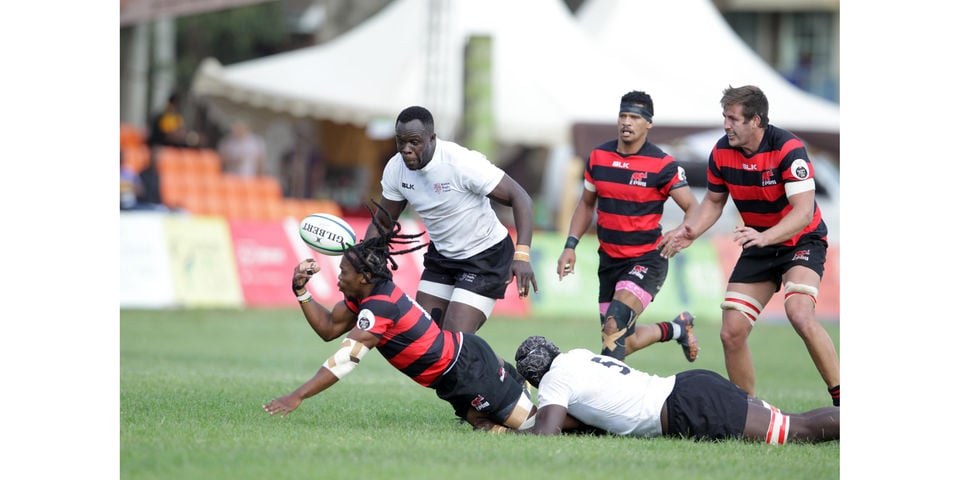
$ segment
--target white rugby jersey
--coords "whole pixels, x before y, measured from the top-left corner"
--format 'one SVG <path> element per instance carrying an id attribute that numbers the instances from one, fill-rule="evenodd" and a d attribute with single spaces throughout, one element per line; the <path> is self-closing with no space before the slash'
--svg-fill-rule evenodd
<path id="1" fill-rule="evenodd" d="M 614 434 L 646 437 L 661 436 L 660 412 L 675 383 L 675 375 L 661 377 L 636 370 L 611 357 L 605 356 L 580 348 L 559 355 L 553 360 L 550 370 L 543 376 L 538 391 L 538 409 L 550 405 L 565 406 L 569 414 L 587 424 L 604 429 Z"/>
<path id="2" fill-rule="evenodd" d="M 473 256 L 502 241 L 508 232 L 505 226 L 501 223 L 486 196 L 496 187 L 505 174 L 503 170 L 493 164 L 482 154 L 451 142 L 438 139 L 432 160 L 422 169 L 414 171 L 407 168 L 400 154 L 395 154 L 386 164 L 381 182 L 383 198 L 395 201 L 406 201 L 419 214 L 425 225 L 430 239 L 440 253 L 449 258 L 462 259 Z"/>

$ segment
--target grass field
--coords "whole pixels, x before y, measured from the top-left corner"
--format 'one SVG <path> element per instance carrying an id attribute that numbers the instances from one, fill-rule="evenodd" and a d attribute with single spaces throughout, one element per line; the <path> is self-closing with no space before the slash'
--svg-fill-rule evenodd
<path id="1" fill-rule="evenodd" d="M 298 310 L 230 310 L 151 311 L 127 310 L 120 311 L 120 479 L 380 479 L 441 478 L 476 479 L 508 478 L 579 479 L 618 478 L 736 479 L 753 478 L 823 479 L 840 477 L 840 442 L 773 447 L 759 444 L 609 437 L 541 437 L 485 434 L 458 422 L 450 406 L 391 367 L 379 354 L 371 353 L 351 375 L 318 396 L 308 399 L 285 419 L 268 416 L 260 406 L 277 395 L 288 393 L 314 374 L 324 360 L 337 349 L 336 343 L 325 343 L 314 334 Z M 789 412 L 829 405 L 828 394 L 800 340 L 788 324 L 764 324 L 750 337 L 757 368 L 758 396 Z M 494 317 L 478 332 L 503 356 L 511 359 L 518 344 L 531 333 L 547 335 L 564 350 L 576 347 L 597 348 L 599 320 L 562 318 L 522 319 Z M 725 373 L 717 325 L 697 325 L 702 352 L 696 364 L 687 363 L 676 343 L 656 345 L 627 357 L 628 364 L 662 376 L 695 366 Z M 836 343 L 839 339 L 839 325 L 826 324 Z"/>

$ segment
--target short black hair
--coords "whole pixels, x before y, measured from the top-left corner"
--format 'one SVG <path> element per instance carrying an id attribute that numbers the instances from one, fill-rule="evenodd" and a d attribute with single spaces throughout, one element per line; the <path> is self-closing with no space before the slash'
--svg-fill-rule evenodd
<path id="1" fill-rule="evenodd" d="M 638 91 L 634 90 L 624 94 L 621 98 L 621 104 L 625 103 L 634 104 L 642 104 L 649 112 L 652 117 L 654 114 L 654 106 L 652 98 L 650 95 L 643 91 Z"/>
<path id="2" fill-rule="evenodd" d="M 411 252 L 426 247 L 426 243 L 398 251 L 391 251 L 391 245 L 415 243 L 417 238 L 421 237 L 425 232 L 421 232 L 417 234 L 400 234 L 401 226 L 379 203 L 372 201 L 385 216 L 389 227 L 380 223 L 374 210 L 368 205 L 366 206 L 378 231 L 379 235 L 361 241 L 345 251 L 344 255 L 357 272 L 361 274 L 371 283 L 377 283 L 387 280 L 392 280 L 392 271 L 398 270 L 398 266 L 392 256 Z"/>
<path id="3" fill-rule="evenodd" d="M 430 131 L 432 132 L 434 128 L 434 120 L 430 111 L 423 107 L 419 106 L 410 106 L 401 111 L 397 118 L 397 123 L 407 123 L 414 120 L 420 120 L 423 125 Z"/>

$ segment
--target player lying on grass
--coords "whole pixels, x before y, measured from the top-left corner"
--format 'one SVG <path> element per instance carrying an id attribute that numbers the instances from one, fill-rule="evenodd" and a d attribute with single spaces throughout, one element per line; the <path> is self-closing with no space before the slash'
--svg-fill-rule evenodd
<path id="1" fill-rule="evenodd" d="M 666 377 L 652 375 L 632 368 L 614 358 L 597 354 L 585 349 L 573 349 L 564 354 L 549 340 L 541 336 L 530 336 L 520 345 L 515 356 L 517 370 L 539 391 L 534 426 L 524 432 L 539 435 L 557 435 L 581 423 L 613 434 L 642 437 L 670 436 L 701 440 L 739 439 L 777 444 L 792 442 L 819 442 L 840 439 L 840 407 L 829 406 L 801 413 L 786 413 L 752 396 L 715 372 L 704 370 L 690 370 Z"/>
<path id="2" fill-rule="evenodd" d="M 305 260 L 294 269 L 293 290 L 300 300 L 302 310 L 311 327 L 327 342 L 348 332 L 338 351 L 329 358 L 312 378 L 291 393 L 276 398 L 262 406 L 266 412 L 284 417 L 298 407 L 302 401 L 323 391 L 350 373 L 371 349 L 376 348 L 390 364 L 421 385 L 435 390 L 437 396 L 452 404 L 456 415 L 476 427 L 501 431 L 529 426 L 536 410 L 522 379 L 512 365 L 502 360 L 481 337 L 466 333 L 441 330 L 423 309 L 393 283 L 391 269 L 396 270 L 398 266 L 391 256 L 410 252 L 422 248 L 424 244 L 396 252 L 390 252 L 391 245 L 411 244 L 422 234 L 400 235 L 400 224 L 387 216 L 392 225 L 389 229 L 377 224 L 380 235 L 360 242 L 346 250 L 341 260 L 338 287 L 345 297 L 330 310 L 314 301 L 304 285 L 320 269 L 313 260 Z"/>

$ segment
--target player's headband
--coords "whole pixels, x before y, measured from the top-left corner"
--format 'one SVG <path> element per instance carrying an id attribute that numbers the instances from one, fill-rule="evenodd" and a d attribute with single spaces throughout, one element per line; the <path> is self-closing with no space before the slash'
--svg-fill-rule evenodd
<path id="1" fill-rule="evenodd" d="M 652 113 L 641 105 L 629 103 L 620 103 L 620 114 L 625 112 L 637 114 L 641 116 L 647 120 L 647 121 L 652 123 Z"/>

